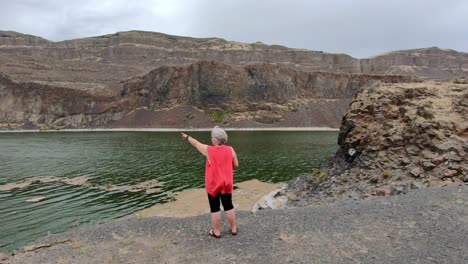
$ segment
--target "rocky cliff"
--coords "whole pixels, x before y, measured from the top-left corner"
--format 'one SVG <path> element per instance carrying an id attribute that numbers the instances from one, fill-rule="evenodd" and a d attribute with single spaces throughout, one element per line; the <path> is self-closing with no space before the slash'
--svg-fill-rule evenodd
<path id="1" fill-rule="evenodd" d="M 259 43 L 246 44 L 215 38 L 202 39 L 174 36 L 151 32 L 131 31 L 95 37 L 57 42 L 52 42 L 39 37 L 12 32 L 0 31 L 0 102 L 0 128 L 45 128 L 126 127 L 208 127 L 218 123 L 228 126 L 250 127 L 255 126 L 323 126 L 338 127 L 340 118 L 348 109 L 350 101 L 355 92 L 374 81 L 391 82 L 401 82 L 412 78 L 393 76 L 398 75 L 443 78 L 457 78 L 464 83 L 468 70 L 468 54 L 454 51 L 435 48 L 392 52 L 372 58 L 359 60 L 344 54 L 333 54 Z"/>
<path id="2" fill-rule="evenodd" d="M 99 84 L 109 89 L 119 89 L 119 82 L 124 79 L 147 73 L 160 66 L 189 64 L 202 60 L 215 60 L 230 64 L 243 64 L 265 62 L 282 64 L 299 70 L 322 71 L 355 72 L 359 69 L 359 61 L 347 55 L 331 54 L 315 51 L 292 49 L 276 45 L 266 45 L 258 42 L 251 44 L 227 41 L 219 38 L 207 38 L 201 39 L 167 35 L 162 33 L 133 31 L 95 37 L 57 42 L 51 42 L 38 37 L 12 32 L 0 31 L 0 71 L 16 80 L 27 81 L 37 81 L 53 83 L 70 83 Z"/>
<path id="3" fill-rule="evenodd" d="M 113 120 L 121 118 L 121 114 L 112 110 L 118 108 L 118 103 L 113 96 L 102 94 L 96 94 L 94 90 L 81 90 L 58 87 L 35 83 L 16 82 L 3 75 L 0 75 L 0 128 L 6 129 L 57 128 L 74 128 L 78 125 L 85 125 L 95 127 L 105 126 Z"/>
<path id="4" fill-rule="evenodd" d="M 213 61 L 202 61 L 183 66 L 168 66 L 160 67 L 143 76 L 124 81 L 120 93 L 105 93 L 101 90 L 60 87 L 28 82 L 16 82 L 4 76 L 0 77 L 0 109 L 2 114 L 0 120 L 4 128 L 82 128 L 105 127 L 209 127 L 219 123 L 226 127 L 311 126 L 338 127 L 338 121 L 347 109 L 351 98 L 360 88 L 379 82 L 390 83 L 414 81 L 413 77 L 382 75 L 364 75 L 329 73 L 310 73 L 270 64 L 252 64 L 244 66 L 236 66 Z"/>
<path id="5" fill-rule="evenodd" d="M 333 54 L 302 49 L 293 49 L 277 45 L 266 45 L 259 42 L 248 44 L 216 38 L 195 38 L 175 36 L 154 32 L 132 31 L 94 37 L 56 42 L 51 42 L 39 37 L 6 31 L 0 31 L 0 58 L 3 62 L 0 70 L 14 79 L 29 81 L 53 81 L 92 82 L 112 84 L 126 78 L 141 74 L 163 65 L 179 65 L 204 60 L 215 60 L 230 64 L 273 63 L 304 71 L 320 71 L 377 74 L 396 74 L 443 78 L 468 76 L 468 53 L 435 48 L 396 51 L 365 59 L 357 59 L 345 54 Z M 35 73 L 28 78 L 28 73 Z"/>
<path id="6" fill-rule="evenodd" d="M 409 75 L 435 78 L 468 77 L 468 54 L 446 49 L 442 49 L 435 47 L 431 48 L 406 50 L 390 52 L 369 58 L 360 60 L 361 68 L 361 72 L 365 73 L 382 74 Z"/>
<path id="7" fill-rule="evenodd" d="M 338 143 L 340 147 L 327 166 L 308 175 L 304 175 L 289 183 L 288 190 L 282 193 L 290 198 L 290 204 L 297 205 L 313 203 L 345 197 L 365 198 L 374 195 L 382 196 L 405 193 L 413 189 L 437 186 L 462 185 L 468 181 L 468 85 L 433 81 L 426 81 L 419 83 L 380 84 L 376 86 L 368 86 L 356 94 L 350 109 L 342 119 Z"/>

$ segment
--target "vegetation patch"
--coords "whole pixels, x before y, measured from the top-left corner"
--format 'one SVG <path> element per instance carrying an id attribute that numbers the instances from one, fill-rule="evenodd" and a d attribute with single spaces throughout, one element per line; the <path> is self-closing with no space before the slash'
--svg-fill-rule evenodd
<path id="1" fill-rule="evenodd" d="M 324 182 L 327 176 L 327 174 L 326 172 L 319 169 L 313 169 L 311 174 L 307 176 L 308 180 L 309 180 L 316 183 L 320 183 Z"/>
<path id="2" fill-rule="evenodd" d="M 188 112 L 185 117 L 187 118 L 185 119 L 192 120 L 196 117 L 195 116 L 193 113 L 189 112 Z"/>
<path id="3" fill-rule="evenodd" d="M 370 181 L 371 183 L 375 184 L 379 182 L 379 177 L 377 176 L 375 176 L 371 178 Z"/>
<path id="4" fill-rule="evenodd" d="M 223 121 L 227 114 L 225 112 L 221 111 L 214 111 L 208 114 L 210 115 L 212 120 L 215 122 L 219 123 Z"/>
<path id="5" fill-rule="evenodd" d="M 135 213 L 135 216 L 137 220 L 141 220 L 144 219 L 144 216 L 138 213 Z"/>
<path id="6" fill-rule="evenodd" d="M 383 170 L 382 174 L 385 179 L 389 178 L 391 175 L 391 171 L 387 170 Z"/>
<path id="7" fill-rule="evenodd" d="M 84 254 L 88 253 L 91 249 L 91 247 L 89 246 L 85 246 L 78 249 L 78 251 L 79 254 Z"/>

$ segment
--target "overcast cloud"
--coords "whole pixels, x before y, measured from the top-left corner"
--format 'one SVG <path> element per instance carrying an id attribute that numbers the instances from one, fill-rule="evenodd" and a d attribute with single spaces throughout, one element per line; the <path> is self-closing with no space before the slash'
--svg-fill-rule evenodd
<path id="1" fill-rule="evenodd" d="M 379 54 L 387 51 L 435 46 L 468 52 L 468 1 L 464 0 L 295 0 L 282 1 L 266 0 L 122 0 L 0 0 L 0 30 L 10 30 L 38 36 L 55 41 L 100 35 L 130 30 L 143 30 L 195 37 L 220 37 L 228 40 L 252 43 L 258 41 L 268 44 L 278 44 L 290 47 L 338 53 L 344 53 L 360 58 Z"/>

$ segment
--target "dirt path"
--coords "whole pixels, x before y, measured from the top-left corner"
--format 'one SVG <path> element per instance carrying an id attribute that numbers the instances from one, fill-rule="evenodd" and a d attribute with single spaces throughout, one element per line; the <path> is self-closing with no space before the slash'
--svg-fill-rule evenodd
<path id="1" fill-rule="evenodd" d="M 267 210 L 254 213 L 238 212 L 239 234 L 235 237 L 228 234 L 228 227 L 225 222 L 223 228 L 224 233 L 222 239 L 215 239 L 207 235 L 210 225 L 209 215 L 181 218 L 159 217 L 124 219 L 95 227 L 78 229 L 64 234 L 47 238 L 36 244 L 59 242 L 59 244 L 18 254 L 3 261 L 7 263 L 468 263 L 468 187 L 448 187 L 444 188 L 421 189 L 405 195 L 372 198 L 367 200 L 345 200 L 326 205 L 278 210 Z"/>

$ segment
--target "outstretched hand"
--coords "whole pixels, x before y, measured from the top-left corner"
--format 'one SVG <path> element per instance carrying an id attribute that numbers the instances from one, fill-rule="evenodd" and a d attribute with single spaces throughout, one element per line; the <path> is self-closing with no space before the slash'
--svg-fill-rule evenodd
<path id="1" fill-rule="evenodd" d="M 181 132 L 181 137 L 183 140 L 187 140 L 188 142 L 189 143 L 196 148 L 199 152 L 205 156 L 207 156 L 207 145 L 201 143 L 197 140 L 194 138 L 193 138 L 186 134 Z"/>

